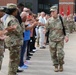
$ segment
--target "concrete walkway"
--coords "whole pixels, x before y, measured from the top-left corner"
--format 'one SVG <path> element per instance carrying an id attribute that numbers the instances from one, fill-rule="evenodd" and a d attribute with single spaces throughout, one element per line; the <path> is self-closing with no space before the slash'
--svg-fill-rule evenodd
<path id="1" fill-rule="evenodd" d="M 69 38 L 70 39 L 68 43 L 65 43 L 65 49 L 64 47 L 65 54 L 65 58 L 64 71 L 62 72 L 56 72 L 58 73 L 54 72 L 54 66 L 53 68 L 51 59 L 48 45 L 47 44 L 47 48 L 43 50 L 38 49 L 33 55 L 31 59 L 32 60 L 29 60 L 30 65 L 29 63 L 28 67 L 29 65 L 28 69 L 25 69 L 24 72 L 17 74 L 20 75 L 76 75 L 76 33 L 74 33 L 70 35 Z M 8 68 L 8 64 L 9 58 L 8 60 L 9 56 L 9 53 L 7 49 L 5 52 L 5 55 L 3 60 L 2 71 L 1 69 L 0 75 L 7 75 Z"/>

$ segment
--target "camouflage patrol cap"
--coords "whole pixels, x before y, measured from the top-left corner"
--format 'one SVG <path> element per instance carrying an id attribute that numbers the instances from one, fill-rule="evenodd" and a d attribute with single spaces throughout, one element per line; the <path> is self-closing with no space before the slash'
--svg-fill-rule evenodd
<path id="1" fill-rule="evenodd" d="M 59 8 L 57 7 L 59 6 L 55 5 L 51 7 L 50 6 L 50 11 L 55 11 Z"/>
<path id="2" fill-rule="evenodd" d="M 17 9 L 17 5 L 13 3 L 8 3 L 7 5 L 7 9 Z"/>

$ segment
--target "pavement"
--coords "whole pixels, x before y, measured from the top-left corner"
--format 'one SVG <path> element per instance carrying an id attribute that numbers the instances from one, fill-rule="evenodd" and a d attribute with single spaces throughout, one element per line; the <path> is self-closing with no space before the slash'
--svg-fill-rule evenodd
<path id="1" fill-rule="evenodd" d="M 29 64 L 28 67 L 29 65 L 28 69 L 25 69 L 22 73 L 18 73 L 18 75 L 75 75 L 76 73 L 76 32 L 75 32 L 69 35 L 69 42 L 67 43 L 65 43 L 64 49 L 65 53 L 65 57 L 64 61 L 65 59 L 64 70 L 63 72 L 54 72 L 54 68 L 52 63 L 50 53 L 48 44 L 46 47 L 46 49 L 41 49 L 37 48 L 38 50 L 34 53 L 33 54 L 33 55 L 29 61 L 28 60 Z M 2 70 L 0 71 L 0 75 L 7 75 L 8 69 L 9 56 L 9 52 L 7 48 L 4 54 L 4 57 L 2 66 Z"/>

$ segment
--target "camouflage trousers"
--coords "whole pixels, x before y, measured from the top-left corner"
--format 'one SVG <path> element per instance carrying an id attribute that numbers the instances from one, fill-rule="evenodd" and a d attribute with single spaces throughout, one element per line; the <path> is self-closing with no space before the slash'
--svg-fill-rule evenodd
<path id="1" fill-rule="evenodd" d="M 64 58 L 64 53 L 63 49 L 64 45 L 64 40 L 56 42 L 50 41 L 49 42 L 50 50 L 51 56 L 53 63 L 54 67 L 56 65 L 60 65 L 64 64 L 64 60 L 63 62 Z"/>
<path id="2" fill-rule="evenodd" d="M 1 71 L 2 62 L 4 54 L 4 49 L 0 49 L 0 69 Z"/>
<path id="3" fill-rule="evenodd" d="M 20 52 L 21 46 L 12 46 L 14 47 L 10 47 L 9 50 L 9 66 L 8 75 L 16 75 L 18 67 L 20 60 Z"/>

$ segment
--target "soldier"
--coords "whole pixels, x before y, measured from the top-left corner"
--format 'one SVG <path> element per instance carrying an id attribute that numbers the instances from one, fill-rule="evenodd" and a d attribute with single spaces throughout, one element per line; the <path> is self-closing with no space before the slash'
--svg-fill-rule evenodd
<path id="1" fill-rule="evenodd" d="M 4 40 L 5 36 L 4 33 L 8 32 L 6 31 L 4 32 L 3 28 L 4 30 L 4 26 L 1 20 L 1 18 L 4 14 L 3 10 L 5 9 L 2 7 L 0 7 L 0 35 L 1 33 L 0 38 L 0 69 L 1 71 L 2 62 L 4 54 L 3 55 L 4 51 Z"/>
<path id="2" fill-rule="evenodd" d="M 68 33 L 67 32 L 65 37 L 65 35 L 64 35 L 62 23 L 60 18 L 58 14 L 57 15 L 57 11 L 58 7 L 57 6 L 53 6 L 50 8 L 51 14 L 51 18 L 49 18 L 46 24 L 46 30 L 49 30 L 49 44 L 51 56 L 53 63 L 53 64 L 55 67 L 55 72 L 59 72 L 58 71 L 62 72 L 63 71 L 64 57 L 64 53 L 63 49 L 64 45 L 64 38 L 67 43 L 68 41 L 68 36 L 67 38 Z M 59 70 L 58 68 L 59 65 Z M 68 32 L 68 30 L 66 31 Z M 67 28 L 66 27 L 66 29 L 67 29 Z"/>
<path id="3" fill-rule="evenodd" d="M 8 31 L 7 35 L 9 36 L 5 41 L 6 47 L 8 47 L 9 51 L 9 68 L 8 75 L 16 75 L 16 74 L 18 67 L 20 59 L 20 52 L 21 46 L 23 42 L 23 38 L 22 34 L 23 36 L 23 31 L 21 25 L 20 26 L 19 22 L 15 17 L 17 14 L 17 10 L 18 12 L 16 4 L 10 3 L 8 5 L 7 3 L 6 14 L 8 14 L 8 16 L 7 16 L 5 24 L 6 24 L 6 28 Z"/>
<path id="4" fill-rule="evenodd" d="M 71 33 L 75 31 L 75 22 L 72 14 L 70 14 L 67 19 L 66 25 L 68 25 L 69 29 L 70 34 Z"/>

